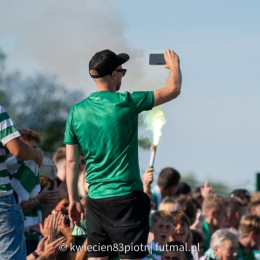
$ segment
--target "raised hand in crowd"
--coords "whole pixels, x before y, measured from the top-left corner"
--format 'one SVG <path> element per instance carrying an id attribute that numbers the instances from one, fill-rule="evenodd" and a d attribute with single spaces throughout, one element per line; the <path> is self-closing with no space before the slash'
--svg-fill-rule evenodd
<path id="1" fill-rule="evenodd" d="M 200 232 L 202 232 L 203 223 L 204 219 L 204 217 L 201 211 L 199 210 L 198 209 L 195 222 L 190 226 L 191 231 L 192 230 L 196 230 Z"/>
<path id="2" fill-rule="evenodd" d="M 44 237 L 48 237 L 49 238 L 51 242 L 55 240 L 60 231 L 58 223 L 59 223 L 59 219 L 61 218 L 61 212 L 60 212 L 56 214 L 52 214 L 47 217 L 44 222 L 44 224 L 43 226 L 41 222 L 39 225 L 40 225 L 40 229 L 41 233 Z"/>
<path id="3" fill-rule="evenodd" d="M 55 190 L 49 190 L 51 184 L 49 181 L 47 185 L 44 189 L 43 187 L 42 191 L 36 196 L 36 199 L 38 199 L 40 203 L 57 203 L 58 201 L 59 190 L 58 192 L 56 185 L 54 189 Z"/>
<path id="4" fill-rule="evenodd" d="M 34 252 L 39 256 L 41 256 L 44 252 L 44 243 L 46 242 L 47 238 L 48 237 L 43 237 L 45 238 L 42 238 L 40 242 L 38 244 L 37 248 Z M 34 260 L 35 258 L 36 257 L 32 254 L 31 254 L 27 256 L 26 260 Z"/>
<path id="5" fill-rule="evenodd" d="M 215 192 L 213 187 L 208 184 L 208 181 L 205 181 L 204 186 L 203 186 L 200 188 L 201 194 L 203 198 L 204 199 L 210 195 L 214 194 Z"/>
<path id="6" fill-rule="evenodd" d="M 151 189 L 151 185 L 154 179 L 153 178 L 153 173 L 154 169 L 152 168 L 148 168 L 143 175 L 143 179 L 142 177 L 143 183 L 143 188 L 145 193 L 149 196 L 150 200 L 150 206 L 152 210 L 155 206 L 154 200 L 153 199 L 153 195 Z"/>
<path id="7" fill-rule="evenodd" d="M 30 198 L 29 200 L 25 200 L 20 203 L 20 205 L 23 211 L 23 213 L 26 213 L 35 207 L 37 204 L 42 203 L 57 203 L 59 198 L 59 196 L 58 198 L 59 192 L 57 188 L 57 184 L 55 187 L 54 185 L 54 190 L 47 190 L 49 189 L 51 185 L 49 181 L 47 185 L 47 186 L 43 188 L 41 192 L 34 198 Z"/>
<path id="8" fill-rule="evenodd" d="M 144 192 L 146 192 L 150 190 L 151 189 L 151 185 L 153 181 L 153 175 L 154 169 L 152 168 L 148 168 L 143 175 L 143 184 Z"/>
<path id="9" fill-rule="evenodd" d="M 38 258 L 36 259 L 41 260 L 55 260 L 57 256 L 60 251 L 60 247 L 63 243 L 63 246 L 66 242 L 66 238 L 62 237 L 59 238 L 52 242 L 51 241 L 49 238 L 46 241 L 44 245 L 44 251 L 42 255 Z"/>
<path id="10" fill-rule="evenodd" d="M 75 237 L 71 235 L 73 227 L 73 223 L 72 220 L 69 220 L 68 216 L 64 215 L 63 214 L 59 220 L 58 224 L 60 232 L 62 233 L 67 240 L 67 247 L 71 246 L 70 245 L 70 244 L 74 244 L 75 240 Z M 69 225 L 66 224 L 69 222 Z"/>

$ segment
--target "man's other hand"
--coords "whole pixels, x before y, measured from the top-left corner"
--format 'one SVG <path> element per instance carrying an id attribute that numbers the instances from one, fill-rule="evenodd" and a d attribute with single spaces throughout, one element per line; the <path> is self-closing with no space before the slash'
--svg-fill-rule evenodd
<path id="1" fill-rule="evenodd" d="M 75 225 L 80 226 L 84 216 L 84 210 L 82 205 L 80 201 L 71 201 L 69 207 L 69 216 L 70 220 L 72 220 Z"/>
<path id="2" fill-rule="evenodd" d="M 148 168 L 143 175 L 143 186 L 146 187 L 150 186 L 153 181 L 153 173 L 154 169 L 152 168 Z"/>

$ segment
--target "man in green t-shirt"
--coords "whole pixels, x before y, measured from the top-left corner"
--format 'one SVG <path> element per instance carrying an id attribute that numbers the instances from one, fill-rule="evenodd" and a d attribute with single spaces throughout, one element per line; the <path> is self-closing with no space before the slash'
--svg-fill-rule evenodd
<path id="1" fill-rule="evenodd" d="M 105 258 L 113 251 L 118 251 L 119 257 L 132 259 L 141 258 L 147 254 L 147 250 L 140 247 L 146 245 L 149 228 L 148 221 L 150 205 L 148 196 L 143 193 L 143 187 L 140 175 L 138 159 L 138 114 L 176 98 L 180 94 L 181 80 L 181 74 L 178 56 L 173 51 L 167 50 L 164 54 L 166 63 L 165 67 L 170 69 L 169 79 L 165 87 L 154 91 L 148 91 L 117 93 L 120 88 L 122 78 L 127 71 L 121 67 L 130 57 L 126 54 L 116 54 L 108 49 L 95 54 L 89 64 L 89 73 L 96 83 L 97 91 L 93 93 L 86 99 L 71 108 L 67 121 L 64 142 L 66 146 L 66 158 L 67 162 L 66 177 L 70 200 L 69 213 L 70 217 L 78 226 L 83 215 L 83 209 L 80 203 L 77 188 L 79 167 L 80 147 L 85 157 L 87 176 L 87 181 L 89 185 L 87 205 L 87 227 L 89 248 L 88 249 L 88 258 Z"/>

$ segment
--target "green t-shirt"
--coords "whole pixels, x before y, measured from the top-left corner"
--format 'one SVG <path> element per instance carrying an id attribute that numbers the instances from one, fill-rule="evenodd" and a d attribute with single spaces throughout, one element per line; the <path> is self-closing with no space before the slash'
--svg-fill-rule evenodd
<path id="1" fill-rule="evenodd" d="M 248 254 L 243 254 L 242 247 L 240 243 L 238 245 L 238 253 L 236 259 L 237 260 L 255 260 L 254 251 L 252 250 L 247 253 Z"/>
<path id="2" fill-rule="evenodd" d="M 210 248 L 210 244 L 211 236 L 208 223 L 204 220 L 203 222 L 203 226 L 202 230 L 204 235 L 204 252 L 205 252 Z"/>
<path id="3" fill-rule="evenodd" d="M 92 198 L 97 199 L 120 196 L 126 195 L 136 190 L 142 190 L 143 186 L 140 176 L 138 157 L 138 114 L 145 110 L 151 110 L 154 103 L 154 96 L 152 91 L 147 92 L 119 93 L 107 91 L 101 91 L 93 93 L 86 99 L 72 107 L 67 120 L 64 141 L 65 144 L 80 144 L 85 157 L 87 176 L 87 181 L 89 184 L 88 195 Z"/>

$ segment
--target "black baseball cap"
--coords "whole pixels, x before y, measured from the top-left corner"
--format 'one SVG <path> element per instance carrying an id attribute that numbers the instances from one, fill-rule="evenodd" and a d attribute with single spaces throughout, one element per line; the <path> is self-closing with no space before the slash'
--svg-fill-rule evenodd
<path id="1" fill-rule="evenodd" d="M 230 193 L 230 196 L 231 198 L 238 197 L 247 199 L 249 202 L 250 198 L 250 194 L 251 196 L 250 192 L 249 192 L 245 189 L 237 189 L 233 191 Z"/>
<path id="2" fill-rule="evenodd" d="M 107 49 L 96 53 L 92 58 L 89 63 L 89 72 L 91 77 L 94 78 L 100 78 L 105 76 L 113 72 L 116 68 L 129 60 L 129 55 L 124 53 L 118 54 L 118 55 L 113 52 Z"/>

